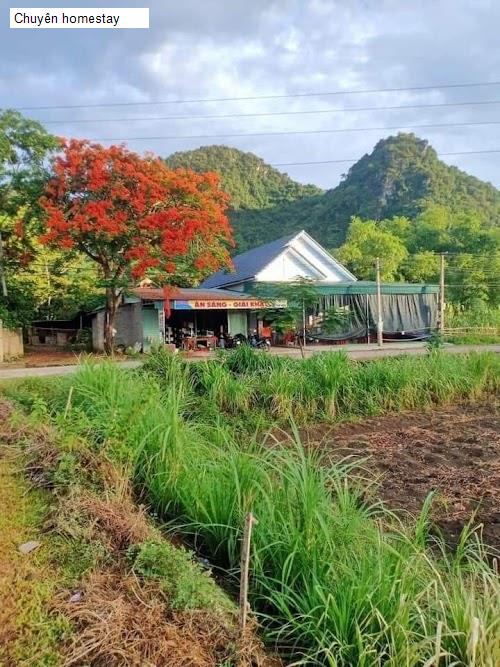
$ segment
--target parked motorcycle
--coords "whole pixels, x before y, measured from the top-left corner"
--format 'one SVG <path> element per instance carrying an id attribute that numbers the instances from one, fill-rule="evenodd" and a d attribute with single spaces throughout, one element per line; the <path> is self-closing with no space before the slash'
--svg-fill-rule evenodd
<path id="1" fill-rule="evenodd" d="M 235 348 L 248 343 L 247 337 L 240 333 L 231 338 L 231 347 Z"/>
<path id="2" fill-rule="evenodd" d="M 257 330 L 254 330 L 250 338 L 250 343 L 251 347 L 258 349 L 270 349 L 271 345 L 271 340 L 267 337 L 263 337 L 259 334 Z"/>

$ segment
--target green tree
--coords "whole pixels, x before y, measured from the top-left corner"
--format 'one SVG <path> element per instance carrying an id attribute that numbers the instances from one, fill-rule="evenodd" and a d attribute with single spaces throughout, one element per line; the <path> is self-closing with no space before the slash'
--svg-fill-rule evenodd
<path id="1" fill-rule="evenodd" d="M 439 280 L 440 262 L 439 255 L 432 251 L 426 250 L 409 256 L 405 263 L 400 266 L 400 272 L 405 281 L 417 283 L 437 283 Z"/>
<path id="2" fill-rule="evenodd" d="M 443 162 L 428 142 L 406 132 L 380 140 L 371 152 L 361 157 L 351 168 L 340 184 L 322 194 L 301 197 L 291 201 L 275 201 L 264 208 L 255 206 L 252 210 L 241 208 L 230 213 L 239 251 L 304 229 L 326 247 L 337 247 L 344 242 L 352 215 L 369 220 L 385 220 L 400 216 L 412 221 L 430 206 L 439 205 L 456 214 L 465 211 L 475 212 L 481 219 L 483 229 L 493 229 L 500 225 L 500 193 L 497 188 Z M 401 238 L 399 230 L 387 229 Z M 435 249 L 425 245 L 422 249 Z"/>
<path id="3" fill-rule="evenodd" d="M 37 122 L 26 118 L 11 109 L 0 114 L 0 317 L 9 327 L 26 323 L 35 318 L 52 319 L 71 317 L 80 309 L 91 308 L 97 305 L 100 291 L 95 270 L 90 262 L 47 248 L 37 241 L 42 227 L 39 200 L 50 174 L 48 159 L 59 147 L 60 141 L 50 134 Z"/>
<path id="4" fill-rule="evenodd" d="M 271 294 L 268 286 L 264 286 L 260 290 L 257 284 L 254 289 L 255 295 L 265 299 L 271 297 L 277 299 L 284 300 L 288 303 L 285 308 L 273 309 L 268 309 L 259 313 L 259 317 L 264 317 L 280 334 L 289 331 L 297 331 L 300 341 L 304 342 L 308 313 L 318 304 L 319 296 L 314 279 L 299 278 L 289 283 L 276 283 L 271 287 Z"/>
<path id="5" fill-rule="evenodd" d="M 57 148 L 58 140 L 47 132 L 38 122 L 27 119 L 13 109 L 0 112 L 0 303 L 0 318 L 10 326 L 16 326 L 30 319 L 34 313 L 32 295 L 18 283 L 19 271 L 33 256 L 29 232 L 21 237 L 15 232 L 19 219 L 24 218 L 28 230 L 35 224 L 39 210 L 38 200 L 47 176 L 46 158 Z"/>
<path id="6" fill-rule="evenodd" d="M 385 281 L 391 281 L 396 279 L 400 265 L 408 257 L 408 252 L 404 244 L 398 236 L 384 229 L 384 223 L 379 223 L 373 220 L 364 221 L 354 216 L 348 230 L 346 242 L 337 250 L 332 252 L 340 261 L 346 264 L 349 268 L 358 278 L 374 280 L 376 257 L 380 258 L 381 272 L 381 279 Z"/>

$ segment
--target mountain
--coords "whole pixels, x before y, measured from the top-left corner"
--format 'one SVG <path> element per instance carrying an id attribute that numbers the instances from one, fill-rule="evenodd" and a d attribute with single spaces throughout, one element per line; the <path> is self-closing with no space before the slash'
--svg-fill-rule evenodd
<path id="1" fill-rule="evenodd" d="M 498 226 L 500 221 L 500 191 L 493 186 L 441 161 L 429 143 L 411 134 L 399 134 L 379 141 L 371 153 L 365 155 L 351 167 L 344 180 L 336 187 L 324 193 L 314 186 L 301 185 L 274 169 L 252 154 L 229 148 L 215 146 L 172 155 L 167 161 L 172 166 L 188 166 L 198 170 L 209 169 L 220 173 L 227 191 L 234 197 L 233 208 L 230 213 L 239 252 L 304 228 L 322 244 L 329 248 L 339 246 L 343 241 L 352 215 L 376 220 L 403 214 L 413 219 L 428 203 L 441 204 L 453 210 L 478 210 L 488 226 Z"/>
<path id="2" fill-rule="evenodd" d="M 287 175 L 274 168 L 252 153 L 243 152 L 237 149 L 224 146 L 207 146 L 195 150 L 174 153 L 165 160 L 168 165 L 173 168 L 182 167 L 190 168 L 198 172 L 207 171 L 214 171 L 220 174 L 222 181 L 223 188 L 231 197 L 231 206 L 233 210 L 246 209 L 261 209 L 278 206 L 287 202 L 323 193 L 321 189 L 313 185 L 305 185 L 295 182 Z"/>

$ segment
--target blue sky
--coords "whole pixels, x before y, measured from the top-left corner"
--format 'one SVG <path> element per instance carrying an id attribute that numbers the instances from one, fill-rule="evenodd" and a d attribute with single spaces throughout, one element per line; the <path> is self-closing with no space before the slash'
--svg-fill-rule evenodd
<path id="1" fill-rule="evenodd" d="M 29 6 L 150 6 L 150 29 L 125 31 L 87 30 L 9 30 L 9 7 L 15 4 L 2 1 L 0 33 L 0 107 L 52 106 L 258 96 L 308 92 L 387 89 L 500 80 L 500 48 L 498 38 L 500 3 L 495 0 L 378 0 L 355 0 L 340 2 L 333 0 L 169 0 L 56 3 L 30 1 Z M 134 151 L 153 151 L 163 156 L 178 151 L 221 142 L 257 154 L 270 163 L 282 163 L 359 158 L 392 131 L 358 129 L 488 121 L 500 120 L 500 104 L 360 111 L 360 107 L 402 106 L 500 100 L 500 86 L 257 100 L 70 109 L 26 110 L 26 115 L 48 122 L 47 128 L 60 135 L 126 141 Z M 479 126 L 414 129 L 440 152 L 500 149 L 500 126 Z M 444 159 L 466 171 L 500 186 L 499 154 L 450 156 Z M 350 164 L 283 167 L 296 180 L 334 188 Z M 163 139 L 174 136 L 321 130 L 350 130 L 336 133 L 193 139 Z M 195 119 L 186 116 L 238 114 L 315 110 L 338 110 L 332 113 Z M 183 118 L 158 120 L 157 116 L 179 116 Z"/>

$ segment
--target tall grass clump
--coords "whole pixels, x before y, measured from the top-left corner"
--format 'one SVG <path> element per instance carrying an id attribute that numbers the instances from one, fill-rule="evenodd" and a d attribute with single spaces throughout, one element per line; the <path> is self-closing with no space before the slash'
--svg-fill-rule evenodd
<path id="1" fill-rule="evenodd" d="M 352 361 L 342 352 L 315 354 L 304 360 L 275 357 L 264 352 L 255 352 L 247 347 L 229 353 L 224 359 L 225 369 L 230 371 L 240 384 L 252 384 L 252 391 L 247 393 L 251 408 L 265 412 L 269 419 L 285 423 L 291 417 L 298 423 L 313 420 L 337 420 L 381 414 L 385 412 L 423 408 L 455 401 L 478 399 L 489 392 L 498 392 L 500 381 L 500 361 L 494 353 L 473 353 L 466 355 L 450 355 L 437 350 L 424 357 L 403 356 L 362 362 Z M 229 390 L 225 395 L 225 411 L 239 413 L 238 401 L 232 401 Z"/>
<path id="2" fill-rule="evenodd" d="M 285 655 L 288 664 L 377 667 L 420 667 L 432 665 L 494 667 L 500 657 L 500 603 L 498 575 L 489 567 L 487 555 L 476 533 L 466 533 L 453 556 L 437 538 L 432 543 L 427 535 L 428 503 L 416 525 L 408 527 L 384 508 L 365 504 L 363 490 L 352 480 L 347 465 L 321 466 L 314 453 L 304 449 L 294 426 L 288 442 L 244 434 L 240 439 L 223 422 L 206 424 L 193 420 L 189 404 L 203 400 L 199 384 L 220 376 L 211 367 L 194 373 L 188 366 L 168 358 L 152 377 L 150 366 L 145 374 L 131 374 L 111 366 L 83 367 L 72 380 L 75 410 L 87 416 L 98 447 L 120 435 L 121 448 L 114 450 L 121 456 L 128 452 L 137 491 L 164 520 L 172 522 L 208 559 L 236 577 L 238 572 L 242 528 L 246 512 L 253 511 L 259 522 L 254 530 L 252 548 L 251 602 L 262 623 L 268 641 Z M 492 373 L 497 366 L 491 357 L 431 357 L 421 360 L 391 359 L 389 364 L 353 364 L 341 356 L 327 357 L 282 365 L 301 389 L 296 396 L 314 399 L 316 414 L 362 414 L 447 400 L 484 391 L 495 384 Z M 224 366 L 224 371 L 237 376 L 258 373 L 279 379 L 275 367 L 262 371 L 260 358 L 253 370 Z M 448 396 L 441 393 L 435 373 L 443 374 Z M 107 423 L 98 429 L 100 409 Z M 304 393 L 305 377 L 311 385 L 311 394 Z M 372 404 L 363 403 L 369 395 L 374 395 Z M 439 626 L 442 640 L 436 639 Z"/>
<path id="3" fill-rule="evenodd" d="M 353 366 L 344 352 L 334 353 L 322 353 L 314 355 L 305 361 L 301 362 L 308 383 L 312 389 L 314 395 L 319 398 L 318 404 L 323 415 L 316 415 L 329 419 L 335 419 L 339 413 L 340 407 L 349 405 L 352 387 Z"/>
<path id="4" fill-rule="evenodd" d="M 203 397 L 203 401 L 207 401 L 219 409 L 229 413 L 245 412 L 250 409 L 255 385 L 255 378 L 251 375 L 236 377 L 225 364 L 218 361 L 206 361 L 195 365 L 191 370 L 195 388 Z"/>
<path id="5" fill-rule="evenodd" d="M 215 419 L 217 414 L 223 413 L 233 421 L 239 417 L 245 420 L 251 413 L 253 425 L 258 414 L 262 424 L 277 422 L 285 425 L 291 417 L 298 424 L 314 420 L 341 420 L 381 414 L 385 412 L 424 408 L 456 401 L 478 399 L 489 392 L 497 392 L 500 385 L 500 361 L 497 354 L 489 353 L 473 353 L 466 355 L 452 355 L 436 350 L 424 357 L 404 356 L 362 362 L 350 360 L 344 352 L 330 352 L 315 354 L 304 360 L 276 356 L 264 351 L 256 351 L 247 346 L 241 346 L 235 350 L 223 353 L 216 359 L 200 363 L 187 363 L 164 351 L 152 356 L 144 366 L 145 372 L 154 375 L 167 392 L 165 379 L 171 366 L 183 371 L 189 379 L 194 393 L 198 398 L 195 403 L 196 417 Z"/>

